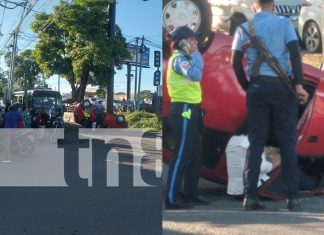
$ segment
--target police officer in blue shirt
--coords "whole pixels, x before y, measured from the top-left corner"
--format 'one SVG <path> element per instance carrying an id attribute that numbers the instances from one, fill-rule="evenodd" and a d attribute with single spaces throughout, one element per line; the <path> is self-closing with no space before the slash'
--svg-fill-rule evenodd
<path id="1" fill-rule="evenodd" d="M 274 15 L 274 0 L 254 0 L 253 8 L 256 13 L 252 20 L 241 25 L 248 31 L 256 35 L 269 50 L 278 61 L 280 65 L 285 71 L 286 75 L 293 77 L 293 84 L 295 92 L 298 98 L 293 94 L 266 61 L 258 61 L 258 51 L 253 47 L 249 41 L 249 36 L 242 28 L 238 27 L 234 36 L 234 40 L 232 46 L 232 64 L 238 80 L 241 86 L 247 93 L 248 136 L 250 143 L 250 148 L 247 155 L 244 173 L 244 193 L 243 210 L 253 210 L 264 209 L 264 204 L 257 198 L 257 183 L 260 170 L 261 156 L 269 134 L 270 126 L 273 132 L 282 156 L 282 173 L 287 189 L 287 208 L 291 211 L 295 211 L 299 209 L 299 185 L 296 148 L 296 129 L 298 118 L 298 101 L 302 104 L 307 102 L 308 94 L 303 88 L 303 74 L 300 54 L 298 44 L 298 40 L 291 21 L 287 18 Z M 247 79 L 242 62 L 244 54 L 246 54 L 247 64 L 247 70 L 250 80 Z M 258 68 L 254 65 L 259 64 Z"/>
<path id="2" fill-rule="evenodd" d="M 171 106 L 168 118 L 168 122 L 174 133 L 175 145 L 168 175 L 166 201 L 166 209 L 176 209 L 189 208 L 196 204 L 208 204 L 209 202 L 202 198 L 198 193 L 198 183 L 200 172 L 201 138 L 198 127 L 202 120 L 200 104 L 202 99 L 202 93 L 200 83 L 202 78 L 203 62 L 202 57 L 197 47 L 196 35 L 188 26 L 180 26 L 170 35 L 171 45 L 173 53 L 169 61 L 167 76 L 167 85 L 168 91 L 171 101 Z M 180 191 L 181 185 L 184 178 L 184 190 L 183 195 Z"/>

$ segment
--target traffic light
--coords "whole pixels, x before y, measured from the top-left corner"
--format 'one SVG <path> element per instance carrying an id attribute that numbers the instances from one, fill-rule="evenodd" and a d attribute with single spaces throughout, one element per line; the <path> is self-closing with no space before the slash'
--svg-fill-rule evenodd
<path id="1" fill-rule="evenodd" d="M 154 51 L 154 66 L 156 67 L 160 67 L 161 61 L 161 52 L 159 51 Z"/>
<path id="2" fill-rule="evenodd" d="M 159 86 L 160 84 L 161 76 L 161 72 L 162 71 L 158 70 L 154 72 L 154 78 L 153 82 L 154 86 Z"/>
<path id="3" fill-rule="evenodd" d="M 140 48 L 139 52 L 141 53 L 145 53 L 147 50 L 147 48 L 144 44 L 140 46 Z"/>

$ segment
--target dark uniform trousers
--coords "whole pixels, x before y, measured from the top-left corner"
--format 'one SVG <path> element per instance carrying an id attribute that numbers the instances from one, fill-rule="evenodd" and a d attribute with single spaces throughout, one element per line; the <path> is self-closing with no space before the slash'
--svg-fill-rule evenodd
<path id="1" fill-rule="evenodd" d="M 269 134 L 269 128 L 272 128 L 271 132 L 273 133 L 281 153 L 281 170 L 284 181 L 287 188 L 287 196 L 290 198 L 297 198 L 299 195 L 299 178 L 297 162 L 296 148 L 296 132 L 298 117 L 298 101 L 294 95 L 279 78 L 263 76 L 259 76 L 255 78 L 252 78 L 247 91 L 248 130 L 248 136 L 250 144 L 244 170 L 244 194 L 248 197 L 253 198 L 257 196 L 257 184 L 260 172 L 261 156 Z"/>
<path id="2" fill-rule="evenodd" d="M 200 173 L 201 145 L 201 136 L 200 132 L 202 120 L 202 114 L 200 105 L 180 103 L 172 103 L 168 119 L 169 124 L 172 129 L 175 141 L 175 148 L 174 148 L 167 181 L 167 190 L 166 201 L 170 203 L 176 203 L 182 200 L 180 193 L 183 177 L 184 179 L 184 198 L 187 200 L 196 198 L 198 194 L 198 184 Z M 189 116 L 190 111 L 191 111 L 191 115 Z"/>

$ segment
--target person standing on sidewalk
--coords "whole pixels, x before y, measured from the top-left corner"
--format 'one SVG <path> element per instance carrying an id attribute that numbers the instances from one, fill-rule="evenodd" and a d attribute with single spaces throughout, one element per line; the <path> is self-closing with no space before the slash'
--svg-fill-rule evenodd
<path id="1" fill-rule="evenodd" d="M 175 141 L 175 145 L 171 162 L 168 174 L 166 201 L 165 205 L 167 209 L 177 209 L 190 208 L 195 204 L 208 204 L 209 202 L 202 198 L 198 192 L 198 187 L 200 172 L 201 146 L 201 134 L 199 131 L 199 127 L 202 122 L 202 114 L 200 105 L 202 98 L 202 93 L 200 83 L 202 78 L 203 64 L 202 57 L 197 46 L 196 34 L 187 26 L 182 26 L 177 28 L 169 35 L 173 52 L 169 62 L 167 73 L 167 86 L 169 95 L 171 99 L 171 107 L 168 118 L 169 124 L 173 131 Z M 179 192 L 184 177 L 184 193 Z"/>
<path id="2" fill-rule="evenodd" d="M 303 88 L 303 74 L 300 54 L 298 44 L 298 39 L 291 21 L 287 18 L 274 15 L 273 13 L 275 8 L 274 0 L 254 0 L 253 8 L 256 13 L 252 21 L 241 24 L 244 30 L 240 27 L 237 28 L 232 45 L 232 63 L 235 73 L 240 84 L 247 94 L 248 136 L 250 144 L 250 148 L 248 152 L 244 172 L 244 193 L 243 210 L 253 210 L 264 209 L 264 204 L 257 198 L 257 184 L 260 171 L 261 156 L 268 137 L 270 128 L 272 129 L 282 156 L 282 173 L 287 189 L 287 208 L 291 211 L 299 210 L 299 185 L 297 159 L 296 150 L 296 129 L 298 118 L 298 99 L 301 104 L 306 102 L 308 98 L 308 94 Z M 258 50 L 251 45 L 249 36 L 246 31 L 259 38 L 277 60 L 287 77 L 293 76 L 292 82 L 296 95 L 292 92 L 265 60 L 259 61 L 260 58 Z M 246 53 L 247 61 L 247 72 L 250 77 L 250 81 L 247 80 L 242 63 L 244 53 Z"/>

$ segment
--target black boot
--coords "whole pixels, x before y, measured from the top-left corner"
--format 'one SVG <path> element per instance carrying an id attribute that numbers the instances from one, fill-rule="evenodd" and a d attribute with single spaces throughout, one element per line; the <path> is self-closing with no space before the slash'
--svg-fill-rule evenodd
<path id="1" fill-rule="evenodd" d="M 265 208 L 265 205 L 261 202 L 259 198 L 253 198 L 245 197 L 243 201 L 243 208 L 245 211 L 249 211 L 260 210 Z"/>
<path id="2" fill-rule="evenodd" d="M 191 209 L 193 208 L 193 204 L 189 202 L 186 202 L 182 200 L 181 201 L 179 200 L 175 202 L 171 203 L 166 200 L 165 205 L 165 209 L 172 210 L 172 209 L 175 210 L 187 209 Z"/>
<path id="3" fill-rule="evenodd" d="M 195 205 L 209 205 L 210 203 L 210 201 L 209 201 L 200 195 L 198 195 L 195 199 L 191 199 L 187 200 L 186 201 Z"/>
<path id="4" fill-rule="evenodd" d="M 300 206 L 299 199 L 297 198 L 293 198 L 295 199 L 288 199 L 287 202 L 287 207 L 289 211 L 298 211 L 300 210 Z"/>

